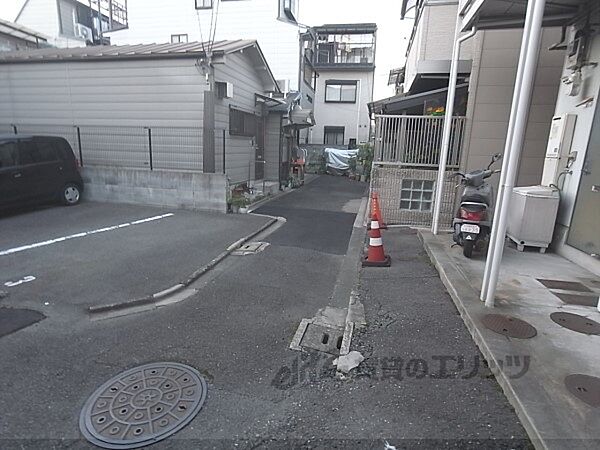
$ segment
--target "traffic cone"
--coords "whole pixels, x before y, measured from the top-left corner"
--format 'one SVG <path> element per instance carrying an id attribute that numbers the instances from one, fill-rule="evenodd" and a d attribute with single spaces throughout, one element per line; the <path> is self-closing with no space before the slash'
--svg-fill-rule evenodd
<path id="1" fill-rule="evenodd" d="M 389 255 L 385 255 L 378 219 L 374 215 L 371 220 L 371 226 L 369 234 L 369 245 L 367 255 L 362 259 L 362 267 L 389 267 L 391 264 L 391 259 Z"/>
<path id="2" fill-rule="evenodd" d="M 377 192 L 373 192 L 371 198 L 371 217 L 375 217 L 379 224 L 379 229 L 387 229 L 387 225 L 383 221 L 382 215 L 379 204 L 379 200 Z M 367 229 L 370 230 L 370 224 L 368 224 Z"/>

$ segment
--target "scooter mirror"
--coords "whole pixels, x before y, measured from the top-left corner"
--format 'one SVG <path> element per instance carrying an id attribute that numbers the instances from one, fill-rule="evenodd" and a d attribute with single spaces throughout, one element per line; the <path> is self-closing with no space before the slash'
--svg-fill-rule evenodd
<path id="1" fill-rule="evenodd" d="M 496 162 L 501 159 L 502 159 L 502 155 L 501 153 L 497 153 L 493 155 L 490 164 L 488 165 L 488 169 Z"/>

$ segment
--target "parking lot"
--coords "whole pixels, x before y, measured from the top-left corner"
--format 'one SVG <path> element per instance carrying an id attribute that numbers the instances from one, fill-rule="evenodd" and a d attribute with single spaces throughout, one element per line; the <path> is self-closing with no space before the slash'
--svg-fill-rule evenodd
<path id="1" fill-rule="evenodd" d="M 250 215 L 226 215 L 219 213 L 88 202 L 74 207 L 44 207 L 0 215 L 0 289 L 9 294 L 2 302 L 5 306 L 26 307 L 41 311 L 45 314 L 81 315 L 91 306 L 125 301 L 159 292 L 179 282 L 199 267 L 210 261 L 232 243 L 268 222 L 266 218 Z"/>

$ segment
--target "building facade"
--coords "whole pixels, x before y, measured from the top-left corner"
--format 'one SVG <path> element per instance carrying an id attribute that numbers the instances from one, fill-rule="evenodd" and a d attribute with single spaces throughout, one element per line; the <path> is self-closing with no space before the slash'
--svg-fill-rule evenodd
<path id="1" fill-rule="evenodd" d="M 299 30 L 297 25 L 299 0 L 248 0 L 244 1 L 184 0 L 129 0 L 127 4 L 129 21 L 129 28 L 109 34 L 113 44 L 182 43 L 196 41 L 249 39 L 258 41 L 283 92 L 298 90 L 298 42 Z M 211 36 L 211 22 L 214 32 Z"/>
<path id="2" fill-rule="evenodd" d="M 312 28 L 315 41 L 314 52 L 311 52 L 313 62 L 312 66 L 317 73 L 313 101 L 316 124 L 306 137 L 306 143 L 337 147 L 342 146 L 355 148 L 359 144 L 369 141 L 370 125 L 368 105 L 373 99 L 376 40 L 376 24 L 332 24 Z M 310 72 L 306 77 L 303 72 L 304 84 L 315 79 Z"/>
<path id="3" fill-rule="evenodd" d="M 47 35 L 50 44 L 57 47 L 77 47 L 91 45 L 110 44 L 108 33 L 115 30 L 124 29 L 128 27 L 127 1 L 114 0 L 26 0 L 23 5 L 15 20 L 16 23 L 31 28 Z"/>

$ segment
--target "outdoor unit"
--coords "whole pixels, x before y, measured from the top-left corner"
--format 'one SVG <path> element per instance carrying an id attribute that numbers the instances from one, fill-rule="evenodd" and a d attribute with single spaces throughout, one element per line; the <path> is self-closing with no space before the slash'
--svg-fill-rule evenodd
<path id="1" fill-rule="evenodd" d="M 560 115 L 553 117 L 551 127 L 546 153 L 541 184 L 545 186 L 556 185 L 558 181 L 558 177 L 561 171 L 565 169 L 568 157 L 571 152 L 571 147 L 576 121 L 576 116 L 571 114 Z"/>
<path id="2" fill-rule="evenodd" d="M 545 252 L 552 239 L 559 202 L 559 193 L 557 189 L 545 186 L 528 186 L 513 188 L 507 227 L 507 236 L 516 243 L 519 251 L 523 251 L 525 246 L 539 247 L 541 253 Z"/>
<path id="3" fill-rule="evenodd" d="M 83 39 L 86 41 L 93 42 L 93 34 L 92 29 L 86 26 L 76 22 L 75 27 L 75 33 L 76 37 Z"/>

